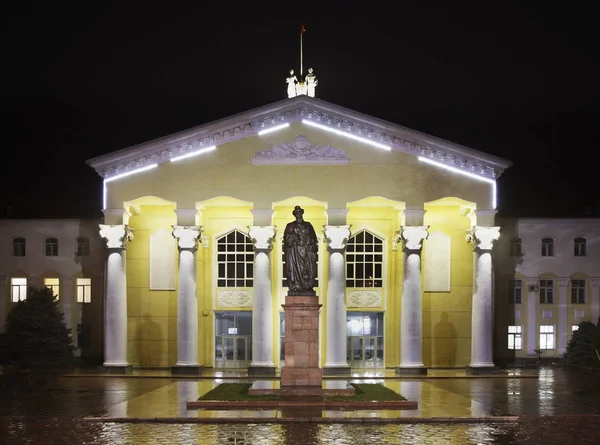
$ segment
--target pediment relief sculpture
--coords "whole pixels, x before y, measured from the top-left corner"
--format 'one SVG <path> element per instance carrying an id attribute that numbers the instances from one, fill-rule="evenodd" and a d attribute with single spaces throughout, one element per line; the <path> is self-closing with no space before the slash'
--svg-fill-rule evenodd
<path id="1" fill-rule="evenodd" d="M 270 149 L 264 150 L 258 153 L 250 160 L 252 164 L 348 164 L 350 159 L 344 151 L 332 147 L 328 144 L 311 144 L 307 137 L 299 135 L 292 141 L 277 145 L 272 145 Z"/>

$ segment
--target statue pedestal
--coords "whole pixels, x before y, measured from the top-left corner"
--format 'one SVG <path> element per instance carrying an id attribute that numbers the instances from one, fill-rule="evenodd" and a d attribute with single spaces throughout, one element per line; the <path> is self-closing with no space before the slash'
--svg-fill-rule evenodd
<path id="1" fill-rule="evenodd" d="M 316 295 L 287 295 L 285 304 L 283 306 L 285 313 L 285 364 L 281 371 L 280 394 L 281 400 L 300 401 L 312 401 L 323 400 L 322 377 L 322 370 L 319 366 L 319 313 L 321 306 Z"/>

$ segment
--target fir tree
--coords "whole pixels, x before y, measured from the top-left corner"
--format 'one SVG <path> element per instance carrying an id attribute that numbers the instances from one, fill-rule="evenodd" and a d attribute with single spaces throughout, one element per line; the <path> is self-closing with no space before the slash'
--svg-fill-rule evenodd
<path id="1" fill-rule="evenodd" d="M 600 351 L 600 317 L 599 317 L 597 326 L 596 327 L 596 334 L 594 340 L 594 350 L 593 354 L 594 358 L 594 363 L 596 367 L 600 367 L 600 355 L 599 357 Z"/>
<path id="2" fill-rule="evenodd" d="M 594 339 L 597 331 L 596 327 L 592 322 L 584 321 L 579 324 L 579 328 L 573 332 L 572 338 L 569 342 L 564 359 L 568 365 L 583 366 L 592 366 L 594 362 Z"/>
<path id="3" fill-rule="evenodd" d="M 68 363 L 73 359 L 73 346 L 61 311 L 51 289 L 47 288 L 38 289 L 30 288 L 26 299 L 17 303 L 8 314 L 5 330 L 2 340 L 5 358 L 12 363 L 24 367 L 34 367 Z"/>

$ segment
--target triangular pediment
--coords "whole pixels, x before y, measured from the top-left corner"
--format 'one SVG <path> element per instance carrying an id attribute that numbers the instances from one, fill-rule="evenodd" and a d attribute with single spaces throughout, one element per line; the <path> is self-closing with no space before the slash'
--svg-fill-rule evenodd
<path id="1" fill-rule="evenodd" d="M 316 125 L 325 130 L 329 130 L 388 149 L 427 159 L 491 179 L 496 179 L 511 165 L 509 161 L 376 118 L 318 99 L 307 96 L 300 96 L 290 99 L 286 99 L 226 118 L 104 155 L 88 160 L 87 163 L 106 179 L 135 170 L 167 162 L 173 158 L 204 148 L 221 145 L 256 135 L 261 131 L 281 125 L 299 122 Z M 267 147 L 254 158 L 257 164 L 273 156 L 289 160 L 298 158 L 298 144 L 291 143 L 282 147 Z M 308 145 L 306 149 L 309 159 L 328 158 L 342 164 L 348 162 L 344 151 L 332 147 Z"/>

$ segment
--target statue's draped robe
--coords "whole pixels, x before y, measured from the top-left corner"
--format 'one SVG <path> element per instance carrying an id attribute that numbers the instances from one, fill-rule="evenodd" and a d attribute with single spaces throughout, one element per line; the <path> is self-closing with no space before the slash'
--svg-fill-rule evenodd
<path id="1" fill-rule="evenodd" d="M 287 224 L 284 233 L 284 249 L 286 257 L 286 267 L 288 286 L 290 291 L 312 291 L 315 284 L 317 273 L 316 267 L 317 257 L 317 238 L 313 226 L 307 222 L 299 222 L 295 221 Z"/>

